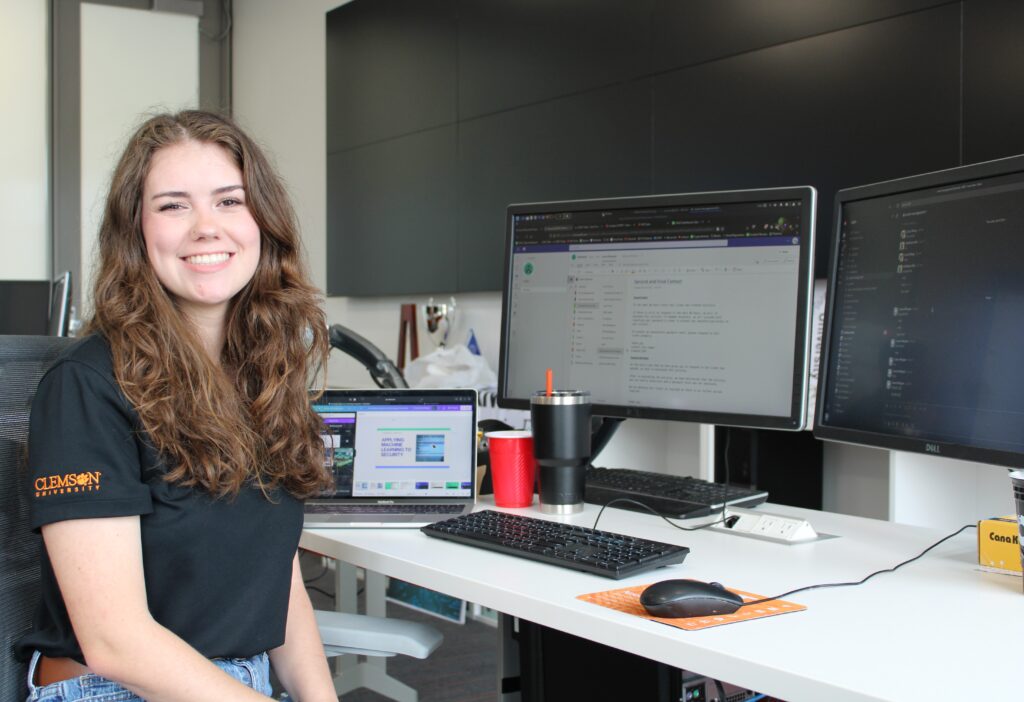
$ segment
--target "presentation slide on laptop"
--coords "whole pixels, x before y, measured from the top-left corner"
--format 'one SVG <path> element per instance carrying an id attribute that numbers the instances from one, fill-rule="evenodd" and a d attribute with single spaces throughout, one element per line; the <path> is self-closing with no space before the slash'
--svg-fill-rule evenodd
<path id="1" fill-rule="evenodd" d="M 397 405 L 385 407 L 353 407 L 335 406 L 320 412 L 326 425 L 322 437 L 325 447 L 325 462 L 334 472 L 337 496 L 372 497 L 467 497 L 472 495 L 471 483 L 475 458 L 473 454 L 473 421 L 471 407 L 456 405 Z"/>

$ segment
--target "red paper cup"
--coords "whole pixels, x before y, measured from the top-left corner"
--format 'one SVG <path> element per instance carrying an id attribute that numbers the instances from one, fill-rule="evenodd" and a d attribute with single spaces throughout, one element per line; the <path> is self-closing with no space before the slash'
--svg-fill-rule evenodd
<path id="1" fill-rule="evenodd" d="M 533 501 L 536 466 L 533 449 L 533 438 L 529 431 L 497 431 L 487 433 L 495 506 L 506 507 L 529 507 Z"/>

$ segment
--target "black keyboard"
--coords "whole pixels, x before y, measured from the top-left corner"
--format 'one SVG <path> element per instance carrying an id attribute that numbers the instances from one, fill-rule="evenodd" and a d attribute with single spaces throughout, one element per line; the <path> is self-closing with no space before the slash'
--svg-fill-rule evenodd
<path id="1" fill-rule="evenodd" d="M 689 552 L 689 548 L 564 523 L 488 510 L 484 510 L 427 525 L 420 530 L 430 536 L 612 578 L 618 579 L 666 565 L 681 563 Z"/>
<path id="2" fill-rule="evenodd" d="M 587 472 L 585 487 L 585 502 L 603 505 L 614 499 L 627 498 L 643 503 L 660 515 L 683 519 L 710 515 L 722 509 L 723 503 L 740 507 L 750 507 L 763 503 L 769 494 L 762 490 L 715 483 L 695 478 L 624 469 L 592 468 Z M 617 503 L 613 507 L 644 512 L 648 511 L 634 504 L 623 502 Z"/>

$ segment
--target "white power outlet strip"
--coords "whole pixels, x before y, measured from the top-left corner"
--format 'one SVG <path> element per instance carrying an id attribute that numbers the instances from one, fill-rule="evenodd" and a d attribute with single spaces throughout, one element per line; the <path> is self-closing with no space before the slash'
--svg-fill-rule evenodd
<path id="1" fill-rule="evenodd" d="M 791 544 L 817 540 L 820 536 L 806 519 L 738 508 L 728 507 L 724 522 L 710 527 L 712 529 L 780 543 Z"/>

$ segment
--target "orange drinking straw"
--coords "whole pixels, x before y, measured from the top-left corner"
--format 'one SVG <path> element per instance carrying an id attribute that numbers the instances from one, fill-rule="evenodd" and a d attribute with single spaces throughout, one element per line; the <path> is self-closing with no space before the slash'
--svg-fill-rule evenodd
<path id="1" fill-rule="evenodd" d="M 551 397 L 553 390 L 553 373 L 551 367 L 546 370 L 546 395 Z"/>

